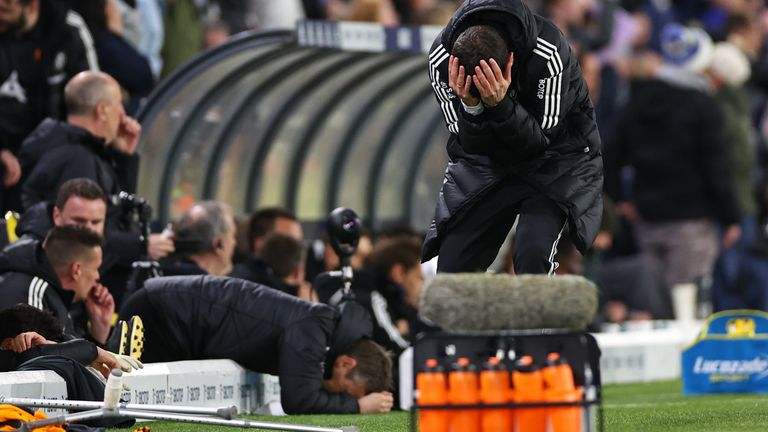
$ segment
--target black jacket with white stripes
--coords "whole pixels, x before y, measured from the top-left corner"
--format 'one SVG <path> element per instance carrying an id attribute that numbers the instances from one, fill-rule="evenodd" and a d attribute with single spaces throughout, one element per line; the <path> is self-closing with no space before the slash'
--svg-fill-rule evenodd
<path id="1" fill-rule="evenodd" d="M 64 290 L 42 247 L 42 243 L 35 240 L 19 240 L 5 248 L 0 255 L 0 311 L 20 303 L 26 303 L 39 309 L 51 312 L 64 328 L 64 333 L 68 335 L 74 335 L 74 326 L 69 315 L 69 307 L 72 303 L 73 293 L 69 291 Z"/>
<path id="2" fill-rule="evenodd" d="M 40 11 L 38 23 L 30 30 L 20 34 L 10 31 L 0 35 L 0 148 L 6 148 L 16 153 L 23 140 L 45 117 L 64 118 L 63 87 L 79 71 L 99 68 L 91 34 L 81 16 L 70 10 L 68 1 L 54 0 L 40 0 Z"/>
<path id="3" fill-rule="evenodd" d="M 557 27 L 549 21 L 532 13 L 521 0 L 465 0 L 446 27 L 435 40 L 429 53 L 429 74 L 432 86 L 444 115 L 450 135 L 447 145 L 449 161 L 434 218 L 426 238 L 422 257 L 425 261 L 437 255 L 441 235 L 461 220 L 462 215 L 503 179 L 511 175 L 521 178 L 554 200 L 567 213 L 569 230 L 576 246 L 583 252 L 589 247 L 599 227 L 602 211 L 603 163 L 594 111 L 580 67 L 566 39 Z M 448 58 L 454 42 L 460 33 L 469 25 L 488 24 L 500 30 L 514 56 L 512 83 L 505 99 L 495 107 L 485 107 L 481 115 L 471 115 L 463 109 L 460 99 L 454 95 L 448 85 Z"/>

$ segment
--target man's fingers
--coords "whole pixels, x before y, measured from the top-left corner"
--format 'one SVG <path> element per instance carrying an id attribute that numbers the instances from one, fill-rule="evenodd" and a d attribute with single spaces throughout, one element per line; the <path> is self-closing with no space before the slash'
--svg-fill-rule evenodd
<path id="1" fill-rule="evenodd" d="M 496 59 L 490 59 L 490 65 L 489 65 L 493 73 L 493 75 L 498 82 L 502 82 L 505 80 L 502 72 L 498 64 L 495 60 Z"/>
<path id="2" fill-rule="evenodd" d="M 455 57 L 451 55 L 449 59 L 448 69 L 449 87 L 454 88 L 456 84 L 456 80 L 458 72 L 456 69 L 458 63 Z"/>
<path id="3" fill-rule="evenodd" d="M 504 77 L 507 82 L 511 82 L 511 71 L 514 61 L 514 53 L 510 52 L 507 64 L 505 68 L 505 70 Z"/>
<path id="4" fill-rule="evenodd" d="M 458 74 L 456 80 L 457 84 L 464 84 L 466 76 L 465 72 L 465 68 L 463 66 L 459 66 L 458 70 Z"/>
<path id="5" fill-rule="evenodd" d="M 480 65 L 487 81 L 489 82 L 491 90 L 495 91 L 495 84 L 497 80 L 493 70 L 489 64 L 489 63 L 484 60 L 481 60 Z"/>
<path id="6" fill-rule="evenodd" d="M 473 80 L 481 95 L 481 97 L 488 97 L 493 93 L 490 87 L 490 84 L 484 75 L 481 70 L 479 73 L 473 76 Z M 479 71 L 479 66 L 478 69 Z"/>

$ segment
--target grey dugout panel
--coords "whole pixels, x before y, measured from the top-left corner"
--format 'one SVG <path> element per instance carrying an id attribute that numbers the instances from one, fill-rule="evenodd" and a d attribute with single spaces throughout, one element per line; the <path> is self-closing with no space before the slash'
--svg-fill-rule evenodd
<path id="1" fill-rule="evenodd" d="M 371 24 L 303 22 L 296 31 L 270 31 L 238 34 L 225 44 L 200 54 L 167 78 L 154 91 L 138 115 L 144 131 L 139 146 L 141 161 L 138 191 L 155 209 L 154 216 L 164 223 L 179 216 L 195 200 L 217 200 L 229 203 L 238 215 L 266 206 L 282 206 L 294 211 L 303 222 L 322 221 L 332 209 L 341 206 L 352 208 L 374 229 L 390 222 L 407 222 L 417 229 L 426 229 L 432 216 L 447 161 L 444 147 L 448 134 L 428 79 L 427 56 L 422 47 L 436 30 L 415 28 L 387 29 Z M 387 45 L 405 44 L 407 49 L 388 49 Z"/>

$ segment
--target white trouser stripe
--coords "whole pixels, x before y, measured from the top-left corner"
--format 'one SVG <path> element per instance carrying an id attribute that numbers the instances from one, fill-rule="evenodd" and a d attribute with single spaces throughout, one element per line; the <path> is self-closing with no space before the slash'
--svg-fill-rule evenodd
<path id="1" fill-rule="evenodd" d="M 560 231 L 552 246 L 550 257 L 549 256 L 550 269 L 547 276 L 553 276 L 555 271 L 559 265 L 559 264 L 554 261 L 555 256 L 557 252 L 557 246 L 561 237 L 567 222 L 566 221 Z"/>

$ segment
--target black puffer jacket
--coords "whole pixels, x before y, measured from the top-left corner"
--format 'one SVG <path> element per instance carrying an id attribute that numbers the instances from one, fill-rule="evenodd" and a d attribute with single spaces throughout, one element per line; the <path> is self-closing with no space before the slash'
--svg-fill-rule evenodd
<path id="1" fill-rule="evenodd" d="M 69 308 L 73 299 L 73 292 L 64 290 L 42 247 L 41 242 L 33 240 L 20 240 L 5 248 L 0 255 L 0 310 L 9 308 L 19 303 L 25 303 L 42 310 L 50 311 L 64 328 L 64 334 L 74 335 L 74 326 L 69 315 Z"/>
<path id="2" fill-rule="evenodd" d="M 519 0 L 466 0 L 434 42 L 429 55 L 429 74 L 433 88 L 451 134 L 447 146 L 449 161 L 434 218 L 426 237 L 422 259 L 427 260 L 438 254 L 441 235 L 460 221 L 463 215 L 491 189 L 509 175 L 517 176 L 554 200 L 568 214 L 569 228 L 575 244 L 583 252 L 590 246 L 598 230 L 602 212 L 602 192 L 603 168 L 599 137 L 593 107 L 577 60 L 564 36 L 551 22 L 534 14 Z M 501 30 L 514 56 L 513 75 L 508 97 L 495 107 L 486 109 L 476 117 L 466 113 L 448 85 L 448 57 L 457 36 L 467 27 L 479 23 L 489 24 Z"/>
<path id="3" fill-rule="evenodd" d="M 140 315 L 144 321 L 146 342 L 143 359 L 148 362 L 225 358 L 231 359 L 254 371 L 279 375 L 281 388 L 281 403 L 286 413 L 359 413 L 358 401 L 347 393 L 329 393 L 322 386 L 325 372 L 330 372 L 336 355 L 364 336 L 370 336 L 370 323 L 345 324 L 337 310 L 326 305 L 313 304 L 264 286 L 240 279 L 210 276 L 178 276 L 149 279 L 143 288 L 129 298 L 121 311 L 122 316 Z"/>

